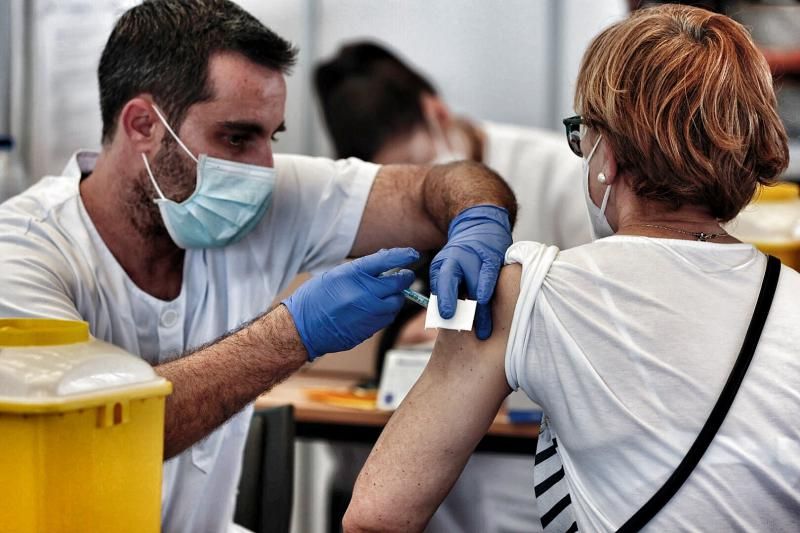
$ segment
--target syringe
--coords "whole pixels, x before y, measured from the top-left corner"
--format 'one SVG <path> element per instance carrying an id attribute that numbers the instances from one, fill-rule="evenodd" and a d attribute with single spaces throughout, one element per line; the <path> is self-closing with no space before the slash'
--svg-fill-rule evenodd
<path id="1" fill-rule="evenodd" d="M 402 291 L 405 298 L 427 309 L 430 299 L 417 292 L 410 289 L 405 289 Z"/>
<path id="2" fill-rule="evenodd" d="M 429 302 L 429 298 L 411 289 L 404 289 L 402 292 L 405 298 L 427 309 Z M 380 274 L 380 278 L 397 272 L 400 270 L 400 268 L 395 268 Z"/>

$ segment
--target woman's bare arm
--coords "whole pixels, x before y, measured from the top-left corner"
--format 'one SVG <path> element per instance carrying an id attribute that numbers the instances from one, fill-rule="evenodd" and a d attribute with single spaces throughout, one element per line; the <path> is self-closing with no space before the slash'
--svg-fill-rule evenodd
<path id="1" fill-rule="evenodd" d="M 497 287 L 494 305 L 494 333 L 488 340 L 479 342 L 471 332 L 459 333 L 443 330 L 439 334 L 431 359 L 421 377 L 387 425 L 358 477 L 344 523 L 346 532 L 379 531 L 422 531 L 459 476 L 474 448 L 487 431 L 505 397 L 511 392 L 505 377 L 504 358 L 514 308 L 518 296 L 521 267 L 514 265 L 503 268 Z"/>

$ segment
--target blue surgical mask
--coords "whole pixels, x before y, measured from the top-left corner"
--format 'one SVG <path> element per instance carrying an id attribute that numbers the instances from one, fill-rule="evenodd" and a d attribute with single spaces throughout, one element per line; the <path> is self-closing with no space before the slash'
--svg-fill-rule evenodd
<path id="1" fill-rule="evenodd" d="M 195 190 L 191 196 L 182 202 L 176 202 L 166 198 L 156 182 L 145 154 L 141 154 L 148 174 L 159 197 L 153 200 L 158 206 L 167 231 L 177 246 L 185 249 L 222 247 L 240 240 L 261 220 L 270 204 L 276 178 L 276 170 L 272 168 L 219 159 L 201 153 L 198 159 L 192 154 L 171 128 L 158 108 L 154 106 L 154 110 L 166 128 L 181 147 L 197 164 L 197 177 Z"/>
<path id="2" fill-rule="evenodd" d="M 611 227 L 605 214 L 611 191 L 611 185 L 608 185 L 605 191 L 603 199 L 600 207 L 594 204 L 589 191 L 589 164 L 591 159 L 599 145 L 602 139 L 602 135 L 600 135 L 594 145 L 587 158 L 583 160 L 583 174 L 585 198 L 591 227 L 592 240 L 608 237 L 614 235 L 614 231 Z"/>

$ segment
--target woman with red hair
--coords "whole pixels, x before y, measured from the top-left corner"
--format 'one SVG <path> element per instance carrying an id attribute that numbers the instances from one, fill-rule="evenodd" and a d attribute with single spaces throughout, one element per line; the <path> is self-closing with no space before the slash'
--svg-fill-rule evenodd
<path id="1" fill-rule="evenodd" d="M 596 241 L 562 252 L 539 243 L 519 242 L 509 248 L 494 303 L 495 331 L 489 341 L 477 341 L 472 334 L 442 331 L 426 371 L 387 426 L 360 475 L 345 522 L 347 531 L 420 531 L 456 479 L 508 392 L 519 387 L 543 408 L 545 414 L 533 467 L 530 505 L 536 505 L 545 531 L 687 530 L 796 531 L 800 522 L 800 395 L 796 389 L 800 379 L 800 275 L 727 234 L 721 224 L 735 217 L 762 185 L 768 185 L 787 167 L 787 137 L 778 115 L 769 67 L 744 28 L 729 18 L 690 6 L 665 5 L 637 12 L 598 35 L 586 50 L 576 88 L 575 105 L 578 115 L 565 120 L 569 145 L 584 161 L 586 202 Z"/>

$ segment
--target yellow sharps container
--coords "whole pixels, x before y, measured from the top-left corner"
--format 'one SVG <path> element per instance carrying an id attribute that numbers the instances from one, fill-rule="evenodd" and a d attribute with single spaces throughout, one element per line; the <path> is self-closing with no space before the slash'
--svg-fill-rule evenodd
<path id="1" fill-rule="evenodd" d="M 147 363 L 119 348 L 90 337 L 86 322 L 41 319 L 0 319 L 0 528 L 3 532 L 46 533 L 75 532 L 159 532 L 165 396 L 171 392 L 171 384 L 157 375 Z"/>
<path id="2" fill-rule="evenodd" d="M 762 251 L 776 256 L 785 264 L 795 269 L 800 269 L 800 187 L 797 183 L 782 182 L 774 186 L 760 187 L 753 200 L 735 219 L 726 225 L 726 230 L 742 241 L 752 243 Z"/>

